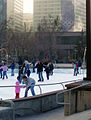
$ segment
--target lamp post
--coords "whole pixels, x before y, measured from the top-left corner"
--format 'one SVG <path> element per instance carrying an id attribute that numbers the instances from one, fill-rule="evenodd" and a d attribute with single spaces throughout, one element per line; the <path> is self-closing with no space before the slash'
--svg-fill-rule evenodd
<path id="1" fill-rule="evenodd" d="M 87 41 L 86 39 L 87 49 L 87 55 L 86 60 L 87 68 L 87 72 L 85 80 L 87 80 L 91 81 L 91 0 L 86 0 L 86 33 L 87 39 L 86 37 Z"/>

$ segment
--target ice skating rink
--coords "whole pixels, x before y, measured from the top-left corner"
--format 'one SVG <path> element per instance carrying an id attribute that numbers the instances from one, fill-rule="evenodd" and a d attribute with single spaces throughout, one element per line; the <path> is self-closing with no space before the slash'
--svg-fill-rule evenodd
<path id="1" fill-rule="evenodd" d="M 58 83 L 68 81 L 74 80 L 81 79 L 86 76 L 84 75 L 86 74 L 81 73 L 83 74 L 77 76 L 73 76 L 73 69 L 55 69 L 54 72 L 53 76 L 50 76 L 50 80 L 47 80 L 46 77 L 45 71 L 43 74 L 44 78 L 44 82 L 38 82 L 38 75 L 36 73 L 32 73 L 32 69 L 31 71 L 31 75 L 30 76 L 35 79 L 37 85 L 38 84 L 45 84 Z M 11 99 L 15 98 L 15 89 L 14 87 L 10 88 L 4 88 L 6 87 L 2 88 L 0 87 L 0 98 L 5 99 Z M 0 86 L 6 86 L 11 85 L 15 85 L 16 80 L 17 82 L 18 71 L 16 68 L 15 72 L 15 76 L 11 76 L 10 71 L 9 69 L 8 72 L 8 79 L 2 80 L 1 78 L 0 81 Z M 46 93 L 49 92 L 63 89 L 63 88 L 60 84 L 58 85 L 42 86 L 41 85 L 42 93 Z M 26 88 L 21 88 L 20 97 L 24 97 L 25 89 Z M 40 94 L 40 90 L 39 87 L 35 86 L 35 91 L 36 95 Z M 29 91 L 28 94 L 28 96 L 31 96 L 31 91 Z"/>

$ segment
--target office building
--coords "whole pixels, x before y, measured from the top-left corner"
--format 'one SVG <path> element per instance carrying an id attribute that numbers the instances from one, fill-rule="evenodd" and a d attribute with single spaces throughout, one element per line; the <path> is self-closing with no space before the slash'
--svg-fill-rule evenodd
<path id="1" fill-rule="evenodd" d="M 62 24 L 62 30 L 65 31 L 80 31 L 84 30 L 85 32 L 86 28 L 86 0 L 34 0 L 34 18 L 33 16 L 34 22 L 34 30 L 37 30 L 38 25 L 42 22 L 41 21 L 43 18 L 48 19 L 48 15 L 49 16 L 51 15 L 53 18 L 54 19 L 58 16 L 60 17 Z"/>
<path id="2" fill-rule="evenodd" d="M 25 32 L 30 32 L 28 31 L 32 30 L 33 22 L 33 14 L 31 13 L 23 13 L 23 27 Z"/>
<path id="3" fill-rule="evenodd" d="M 22 31 L 23 23 L 23 0 L 0 0 L 0 24 L 1 24 L 5 21 L 7 21 L 9 27 L 13 29 L 15 31 Z"/>
<path id="4" fill-rule="evenodd" d="M 54 20 L 57 16 L 61 17 L 61 7 L 59 3 L 59 0 L 34 0 L 34 15 L 33 19 L 34 25 L 33 23 L 34 27 L 34 30 L 36 30 L 38 26 L 41 22 L 41 20 L 45 18 L 46 19 L 48 19 L 50 15 L 51 16 L 52 16 Z"/>

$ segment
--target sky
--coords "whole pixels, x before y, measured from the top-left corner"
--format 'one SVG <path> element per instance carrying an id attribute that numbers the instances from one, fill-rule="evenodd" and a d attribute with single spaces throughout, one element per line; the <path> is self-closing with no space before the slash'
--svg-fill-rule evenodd
<path id="1" fill-rule="evenodd" d="M 33 0 L 24 0 L 24 13 L 33 13 Z"/>

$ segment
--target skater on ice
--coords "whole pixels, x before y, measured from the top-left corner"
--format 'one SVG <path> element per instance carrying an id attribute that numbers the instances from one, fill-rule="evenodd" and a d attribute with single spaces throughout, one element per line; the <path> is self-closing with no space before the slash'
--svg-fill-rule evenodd
<path id="1" fill-rule="evenodd" d="M 42 62 L 39 61 L 41 60 L 39 60 L 36 65 L 35 68 L 37 68 L 38 75 L 39 79 L 38 82 L 43 82 L 44 81 L 43 74 L 43 66 Z"/>
<path id="2" fill-rule="evenodd" d="M 11 70 L 11 76 L 14 76 L 15 65 L 14 60 L 10 66 Z"/>
<path id="3" fill-rule="evenodd" d="M 0 68 L 1 69 L 3 70 L 3 75 L 2 79 L 4 79 L 6 75 L 6 80 L 7 78 L 8 80 L 7 72 L 8 68 L 5 64 L 4 62 L 3 64 Z"/>

